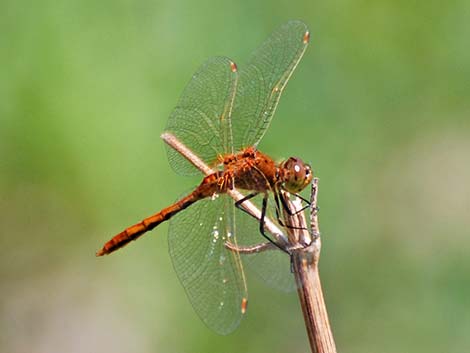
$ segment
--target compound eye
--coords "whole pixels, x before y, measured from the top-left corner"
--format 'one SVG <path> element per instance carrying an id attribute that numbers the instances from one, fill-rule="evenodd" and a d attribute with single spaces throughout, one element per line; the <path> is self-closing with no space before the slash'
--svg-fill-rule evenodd
<path id="1" fill-rule="evenodd" d="M 309 165 L 304 163 L 301 159 L 297 158 L 291 157 L 282 164 L 282 166 L 284 169 L 284 187 L 288 192 L 293 193 L 297 193 L 303 190 L 311 181 L 313 177 L 313 174 Z"/>

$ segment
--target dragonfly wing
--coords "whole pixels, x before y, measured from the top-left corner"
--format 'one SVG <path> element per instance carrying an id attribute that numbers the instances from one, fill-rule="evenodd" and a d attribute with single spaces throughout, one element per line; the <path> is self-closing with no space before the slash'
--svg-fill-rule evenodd
<path id="1" fill-rule="evenodd" d="M 239 80 L 232 115 L 232 124 L 234 147 L 234 152 L 259 143 L 269 125 L 278 103 L 283 90 L 305 51 L 307 46 L 309 37 L 308 30 L 305 24 L 299 21 L 289 21 L 276 30 L 254 51 L 248 64 L 239 71 Z"/>
<path id="2" fill-rule="evenodd" d="M 174 135 L 197 155 L 207 164 L 213 165 L 218 155 L 229 152 L 226 146 L 231 145 L 230 114 L 237 84 L 237 73 L 235 64 L 229 59 L 224 57 L 215 57 L 209 59 L 199 68 L 185 88 L 177 105 L 169 118 L 165 131 Z M 175 150 L 167 146 L 167 153 L 170 165 L 178 173 L 186 175 L 199 174 L 199 171 Z"/>
<path id="3" fill-rule="evenodd" d="M 297 289 L 294 276 L 291 270 L 290 257 L 285 253 L 277 249 L 266 251 L 255 254 L 245 255 L 241 255 L 243 260 L 251 270 L 257 274 L 260 279 L 270 287 L 276 290 L 289 293 Z"/>
<path id="4" fill-rule="evenodd" d="M 205 324 L 219 334 L 228 334 L 237 328 L 243 315 L 247 298 L 247 292 L 243 269 L 238 252 L 229 251 L 224 245 L 227 240 L 235 241 L 233 230 L 233 201 L 225 195 L 221 195 L 217 198 L 201 200 L 184 211 L 176 215 L 171 219 L 169 231 L 169 249 L 175 270 L 195 310 Z"/>

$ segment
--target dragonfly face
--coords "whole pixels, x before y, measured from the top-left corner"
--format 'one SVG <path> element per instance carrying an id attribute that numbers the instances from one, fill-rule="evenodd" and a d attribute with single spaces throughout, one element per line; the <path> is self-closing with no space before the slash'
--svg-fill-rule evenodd
<path id="1" fill-rule="evenodd" d="M 300 158 L 291 157 L 285 161 L 281 164 L 281 177 L 283 184 L 283 188 L 290 193 L 297 193 L 303 190 L 305 187 L 311 183 L 313 177 L 313 173 L 310 166 L 302 161 Z"/>

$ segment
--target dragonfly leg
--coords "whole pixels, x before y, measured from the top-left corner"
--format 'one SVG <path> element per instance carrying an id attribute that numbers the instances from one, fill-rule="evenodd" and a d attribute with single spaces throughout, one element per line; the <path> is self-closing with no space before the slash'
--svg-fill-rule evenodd
<path id="1" fill-rule="evenodd" d="M 283 221 L 280 215 L 280 205 L 279 196 L 277 192 L 274 192 L 275 205 L 276 217 L 278 222 L 281 226 L 285 227 L 287 226 Z"/>
<path id="2" fill-rule="evenodd" d="M 295 229 L 306 230 L 306 228 L 300 227 L 296 227 L 285 224 L 280 216 L 280 204 L 281 204 L 288 214 L 289 216 L 293 216 L 298 214 L 298 213 L 302 212 L 309 207 L 311 203 L 307 200 L 301 196 L 297 194 L 293 195 L 299 198 L 303 201 L 307 203 L 307 205 L 303 207 L 299 210 L 294 211 L 293 213 L 289 206 L 284 198 L 277 193 L 276 192 L 274 193 L 276 205 L 276 214 L 279 224 L 284 227 L 291 229 Z"/>
<path id="3" fill-rule="evenodd" d="M 307 204 L 299 210 L 297 210 L 294 212 L 290 209 L 287 203 L 283 197 L 280 197 L 281 201 L 282 204 L 287 213 L 291 216 L 297 215 L 298 214 L 302 212 L 306 209 L 311 205 L 310 201 L 306 199 L 299 194 L 292 194 L 296 197 L 300 199 Z"/>
<path id="4" fill-rule="evenodd" d="M 300 210 L 294 213 L 296 214 L 303 211 L 311 206 L 311 202 L 303 197 L 299 194 L 295 193 L 294 196 L 299 198 L 307 204 Z M 319 207 L 317 205 L 315 208 L 315 211 L 319 211 Z"/>
<path id="5" fill-rule="evenodd" d="M 278 248 L 271 243 L 272 242 L 266 242 L 249 246 L 240 246 L 233 244 L 229 242 L 226 242 L 225 245 L 226 248 L 232 251 L 235 251 L 241 254 L 253 254 L 263 252 L 269 250 L 277 249 Z"/>
<path id="6" fill-rule="evenodd" d="M 269 241 L 281 250 L 286 253 L 290 255 L 290 252 L 288 251 L 280 245 L 272 240 L 269 236 L 265 234 L 265 230 L 264 228 L 266 212 L 267 208 L 268 194 L 266 193 L 265 192 L 262 202 L 261 216 L 260 223 L 260 231 L 263 236 Z"/>
<path id="7" fill-rule="evenodd" d="M 235 207 L 236 207 L 246 213 L 253 217 L 260 222 L 260 232 L 264 238 L 265 238 L 271 243 L 284 252 L 288 253 L 288 251 L 278 244 L 267 235 L 265 234 L 265 230 L 264 228 L 266 212 L 267 206 L 268 195 L 266 192 L 264 195 L 262 205 L 261 214 L 261 218 L 259 219 L 243 208 L 242 203 L 258 195 L 260 193 L 258 192 L 254 192 L 249 194 L 243 198 L 235 202 Z"/>
<path id="8" fill-rule="evenodd" d="M 251 199 L 259 194 L 259 192 L 255 192 L 251 193 L 239 200 L 235 202 L 235 207 L 246 213 L 251 216 L 257 219 L 255 216 L 254 216 L 244 208 L 241 205 L 242 203 Z"/>

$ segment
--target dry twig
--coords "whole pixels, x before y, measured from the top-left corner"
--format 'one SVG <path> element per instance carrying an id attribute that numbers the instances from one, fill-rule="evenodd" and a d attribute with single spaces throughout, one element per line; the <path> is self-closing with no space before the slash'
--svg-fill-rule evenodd
<path id="1" fill-rule="evenodd" d="M 284 216 L 289 227 L 286 228 L 288 233 L 289 239 L 310 239 L 309 245 L 302 248 L 293 250 L 291 256 L 292 266 L 298 290 L 298 293 L 308 336 L 312 352 L 323 353 L 336 353 L 336 348 L 330 325 L 322 291 L 318 267 L 321 247 L 321 241 L 318 223 L 317 205 L 318 183 L 318 179 L 314 178 L 312 183 L 310 213 L 310 232 L 308 229 L 304 211 L 290 216 L 285 210 Z M 298 199 L 291 201 L 286 194 L 283 195 L 290 206 L 291 210 L 297 210 L 301 209 L 302 205 Z"/>

